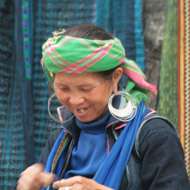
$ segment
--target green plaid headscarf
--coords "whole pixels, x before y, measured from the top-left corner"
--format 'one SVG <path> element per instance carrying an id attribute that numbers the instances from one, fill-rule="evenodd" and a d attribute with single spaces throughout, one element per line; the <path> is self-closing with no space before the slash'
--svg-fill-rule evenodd
<path id="1" fill-rule="evenodd" d="M 155 86 L 145 81 L 145 77 L 142 71 L 134 61 L 125 58 L 125 51 L 119 39 L 116 38 L 108 40 L 94 40 L 63 35 L 62 34 L 65 32 L 57 33 L 54 37 L 50 38 L 43 44 L 42 48 L 42 52 L 43 56 L 41 62 L 43 69 L 49 80 L 53 79 L 53 73 L 66 73 L 77 74 L 91 72 L 95 72 L 106 71 L 114 68 L 120 65 L 123 69 L 124 74 L 128 77 L 128 84 L 125 90 L 135 97 L 139 102 L 143 99 L 146 103 L 148 100 L 147 91 L 153 94 L 157 94 L 157 90 Z"/>

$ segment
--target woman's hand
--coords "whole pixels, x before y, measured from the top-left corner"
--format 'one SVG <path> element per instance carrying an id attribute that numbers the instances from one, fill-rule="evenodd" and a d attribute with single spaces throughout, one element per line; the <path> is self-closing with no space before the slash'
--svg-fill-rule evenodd
<path id="1" fill-rule="evenodd" d="M 53 183 L 53 187 L 54 189 L 65 190 L 111 190 L 111 189 L 98 183 L 91 179 L 79 176 L 75 176 L 77 177 L 73 177 L 68 179 L 64 179 L 57 181 Z"/>
<path id="2" fill-rule="evenodd" d="M 53 175 L 49 173 L 44 173 L 44 169 L 43 165 L 39 164 L 35 164 L 29 167 L 21 173 L 20 177 L 17 184 L 17 190 L 39 190 L 43 187 L 47 187 L 50 184 L 55 180 L 55 175 Z"/>

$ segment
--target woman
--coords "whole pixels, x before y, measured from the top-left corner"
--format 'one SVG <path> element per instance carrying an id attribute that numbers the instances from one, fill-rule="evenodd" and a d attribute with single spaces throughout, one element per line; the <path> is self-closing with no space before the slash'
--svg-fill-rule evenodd
<path id="1" fill-rule="evenodd" d="M 186 190 L 190 189 L 189 182 L 184 163 L 183 151 L 177 134 L 172 124 L 167 119 L 156 115 L 143 104 L 149 100 L 149 94 L 156 94 L 156 88 L 144 80 L 144 76 L 142 72 L 135 63 L 125 58 L 125 52 L 123 46 L 117 38 L 114 38 L 99 27 L 91 25 L 79 25 L 68 30 L 55 33 L 53 38 L 49 38 L 43 46 L 43 53 L 42 64 L 44 71 L 49 79 L 52 83 L 56 96 L 63 106 L 60 110 L 59 114 L 63 126 L 50 136 L 48 140 L 45 148 L 40 157 L 39 163 L 33 165 L 25 170 L 20 177 L 17 188 L 19 190 L 31 190 L 48 189 L 70 190 L 77 189 L 125 189 L 140 190 L 144 189 L 155 190 L 157 189 Z M 126 79 L 127 84 L 125 89 L 123 83 Z"/>

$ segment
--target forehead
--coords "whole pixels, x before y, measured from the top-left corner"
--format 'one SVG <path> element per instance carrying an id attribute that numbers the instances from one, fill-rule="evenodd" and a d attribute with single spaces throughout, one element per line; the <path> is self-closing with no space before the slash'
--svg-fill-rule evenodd
<path id="1" fill-rule="evenodd" d="M 88 84 L 92 84 L 101 82 L 105 82 L 104 80 L 99 74 L 95 73 L 91 73 L 77 74 L 68 74 L 56 73 L 55 76 L 55 81 L 53 82 L 60 84 L 65 84 L 63 85 L 72 84 L 70 83 L 78 85 Z"/>

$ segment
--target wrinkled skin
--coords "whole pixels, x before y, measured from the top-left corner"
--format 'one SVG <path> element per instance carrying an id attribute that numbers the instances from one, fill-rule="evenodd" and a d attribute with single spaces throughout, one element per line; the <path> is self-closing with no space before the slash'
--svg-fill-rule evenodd
<path id="1" fill-rule="evenodd" d="M 96 73 L 74 74 L 68 74 L 56 73 L 54 81 L 54 89 L 57 97 L 61 104 L 73 113 L 77 119 L 83 122 L 91 122 L 96 121 L 102 118 L 108 112 L 108 107 L 107 103 L 109 98 L 113 92 L 117 94 L 118 85 L 122 72 L 122 68 L 118 68 L 113 74 L 112 78 L 106 80 Z"/>

